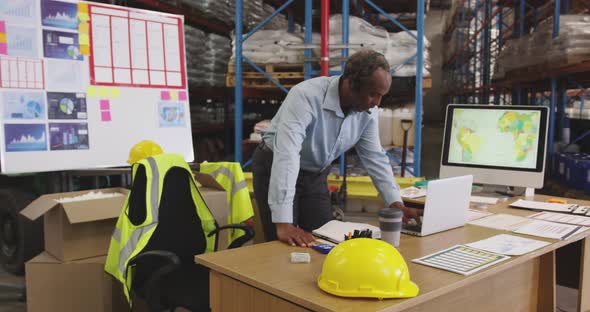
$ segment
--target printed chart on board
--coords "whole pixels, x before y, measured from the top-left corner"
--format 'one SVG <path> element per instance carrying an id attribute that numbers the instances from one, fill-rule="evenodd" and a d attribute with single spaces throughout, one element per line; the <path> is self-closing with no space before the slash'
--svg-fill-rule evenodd
<path id="1" fill-rule="evenodd" d="M 189 162 L 194 159 L 190 124 L 184 43 L 183 16 L 75 0 L 1 0 L 0 5 L 0 162 L 2 173 L 15 173 L 125 166 L 129 150 L 135 143 L 145 139 L 153 140 L 162 146 L 165 151 L 179 153 Z"/>

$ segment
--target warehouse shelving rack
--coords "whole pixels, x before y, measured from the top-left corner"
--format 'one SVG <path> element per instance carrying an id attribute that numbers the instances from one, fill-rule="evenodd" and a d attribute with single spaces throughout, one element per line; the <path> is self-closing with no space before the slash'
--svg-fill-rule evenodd
<path id="1" fill-rule="evenodd" d="M 423 53 L 424 41 L 424 0 L 411 1 L 416 5 L 416 22 L 417 34 L 415 35 L 381 8 L 387 5 L 391 7 L 391 2 L 381 0 L 360 0 L 352 2 L 357 12 L 363 7 L 384 16 L 395 25 L 410 34 L 417 42 L 417 53 L 407 60 L 404 65 L 416 59 L 415 108 L 414 148 L 413 173 L 416 177 L 420 175 L 421 138 L 422 113 L 423 71 L 424 57 Z M 278 7 L 276 11 L 247 33 L 243 33 L 242 17 L 243 13 L 243 0 L 236 0 L 235 23 L 235 123 L 234 127 L 235 133 L 235 161 L 242 163 L 242 146 L 243 130 L 242 121 L 243 107 L 242 66 L 244 62 L 264 75 L 285 93 L 289 91 L 242 54 L 242 45 L 251 35 L 263 27 L 271 19 L 285 10 L 297 0 L 289 0 L 283 1 L 277 0 L 271 1 Z M 328 40 L 329 32 L 330 0 L 321 0 L 321 44 L 320 71 L 313 70 L 312 65 L 312 0 L 299 0 L 298 4 L 305 2 L 302 8 L 300 4 L 297 9 L 291 10 L 288 19 L 290 24 L 294 21 L 293 12 L 303 12 L 305 29 L 305 41 L 306 47 L 304 52 L 305 60 L 304 66 L 305 80 L 317 75 L 332 75 L 339 74 L 339 72 L 329 70 L 329 44 Z M 341 8 L 343 17 L 342 28 L 342 40 L 343 46 L 341 55 L 344 61 L 348 56 L 348 48 L 347 48 L 349 33 L 348 17 L 350 16 L 350 0 L 341 0 Z M 340 168 L 342 173 L 344 170 L 344 160 L 341 156 Z"/>
<path id="2" fill-rule="evenodd" d="M 453 20 L 445 31 L 445 41 L 455 40 L 455 51 L 446 61 L 444 67 L 446 75 L 448 99 L 450 103 L 526 105 L 547 105 L 550 109 L 550 114 L 548 138 L 548 164 L 552 163 L 552 153 L 555 139 L 565 140 L 563 129 L 570 121 L 565 112 L 568 102 L 579 99 L 583 106 L 585 96 L 590 95 L 590 60 L 554 68 L 538 66 L 510 71 L 501 79 L 492 80 L 497 58 L 506 41 L 535 31 L 540 22 L 549 18 L 553 18 L 553 39 L 559 35 L 559 20 L 561 14 L 588 12 L 589 4 L 584 1 L 572 13 L 570 0 L 462 0 L 453 15 Z M 585 131 L 577 138 L 570 141 L 574 143 L 589 135 L 590 131 Z M 512 15 L 512 24 L 505 20 Z"/>

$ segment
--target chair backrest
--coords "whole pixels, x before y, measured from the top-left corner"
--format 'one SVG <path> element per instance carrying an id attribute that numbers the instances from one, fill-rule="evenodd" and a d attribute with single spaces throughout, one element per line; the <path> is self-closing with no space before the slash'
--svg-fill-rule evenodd
<path id="1" fill-rule="evenodd" d="M 165 176 L 158 211 L 158 226 L 142 252 L 154 250 L 165 250 L 175 253 L 179 258 L 182 264 L 194 264 L 194 255 L 205 253 L 206 247 L 206 238 L 201 225 L 201 221 L 192 197 L 190 172 L 183 168 L 173 167 L 167 171 Z M 145 170 L 142 165 L 137 171 L 132 185 L 129 206 L 129 218 L 134 224 L 138 221 L 142 221 L 146 218 L 145 195 L 146 185 Z M 159 259 L 150 258 L 137 263 L 135 270 L 133 285 L 133 289 L 141 289 L 148 276 L 155 270 L 163 265 Z"/>

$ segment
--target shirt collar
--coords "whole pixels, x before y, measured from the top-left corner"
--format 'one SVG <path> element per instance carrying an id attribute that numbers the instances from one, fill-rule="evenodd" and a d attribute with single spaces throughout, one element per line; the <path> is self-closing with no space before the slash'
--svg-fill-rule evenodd
<path id="1" fill-rule="evenodd" d="M 332 77 L 322 105 L 323 109 L 334 111 L 338 117 L 344 118 L 345 116 L 340 105 L 339 90 L 339 82 L 342 76 L 335 76 L 337 77 Z"/>

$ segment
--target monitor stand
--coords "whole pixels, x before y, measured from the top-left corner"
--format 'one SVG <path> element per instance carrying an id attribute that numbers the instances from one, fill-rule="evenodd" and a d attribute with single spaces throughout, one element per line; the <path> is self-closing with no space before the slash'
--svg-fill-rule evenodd
<path id="1" fill-rule="evenodd" d="M 516 187 L 501 185 L 484 184 L 482 190 L 477 194 L 479 195 L 492 197 L 497 198 L 501 200 L 506 199 L 517 196 L 524 196 L 527 198 L 531 198 L 534 196 L 535 190 L 534 188 L 526 187 Z"/>

